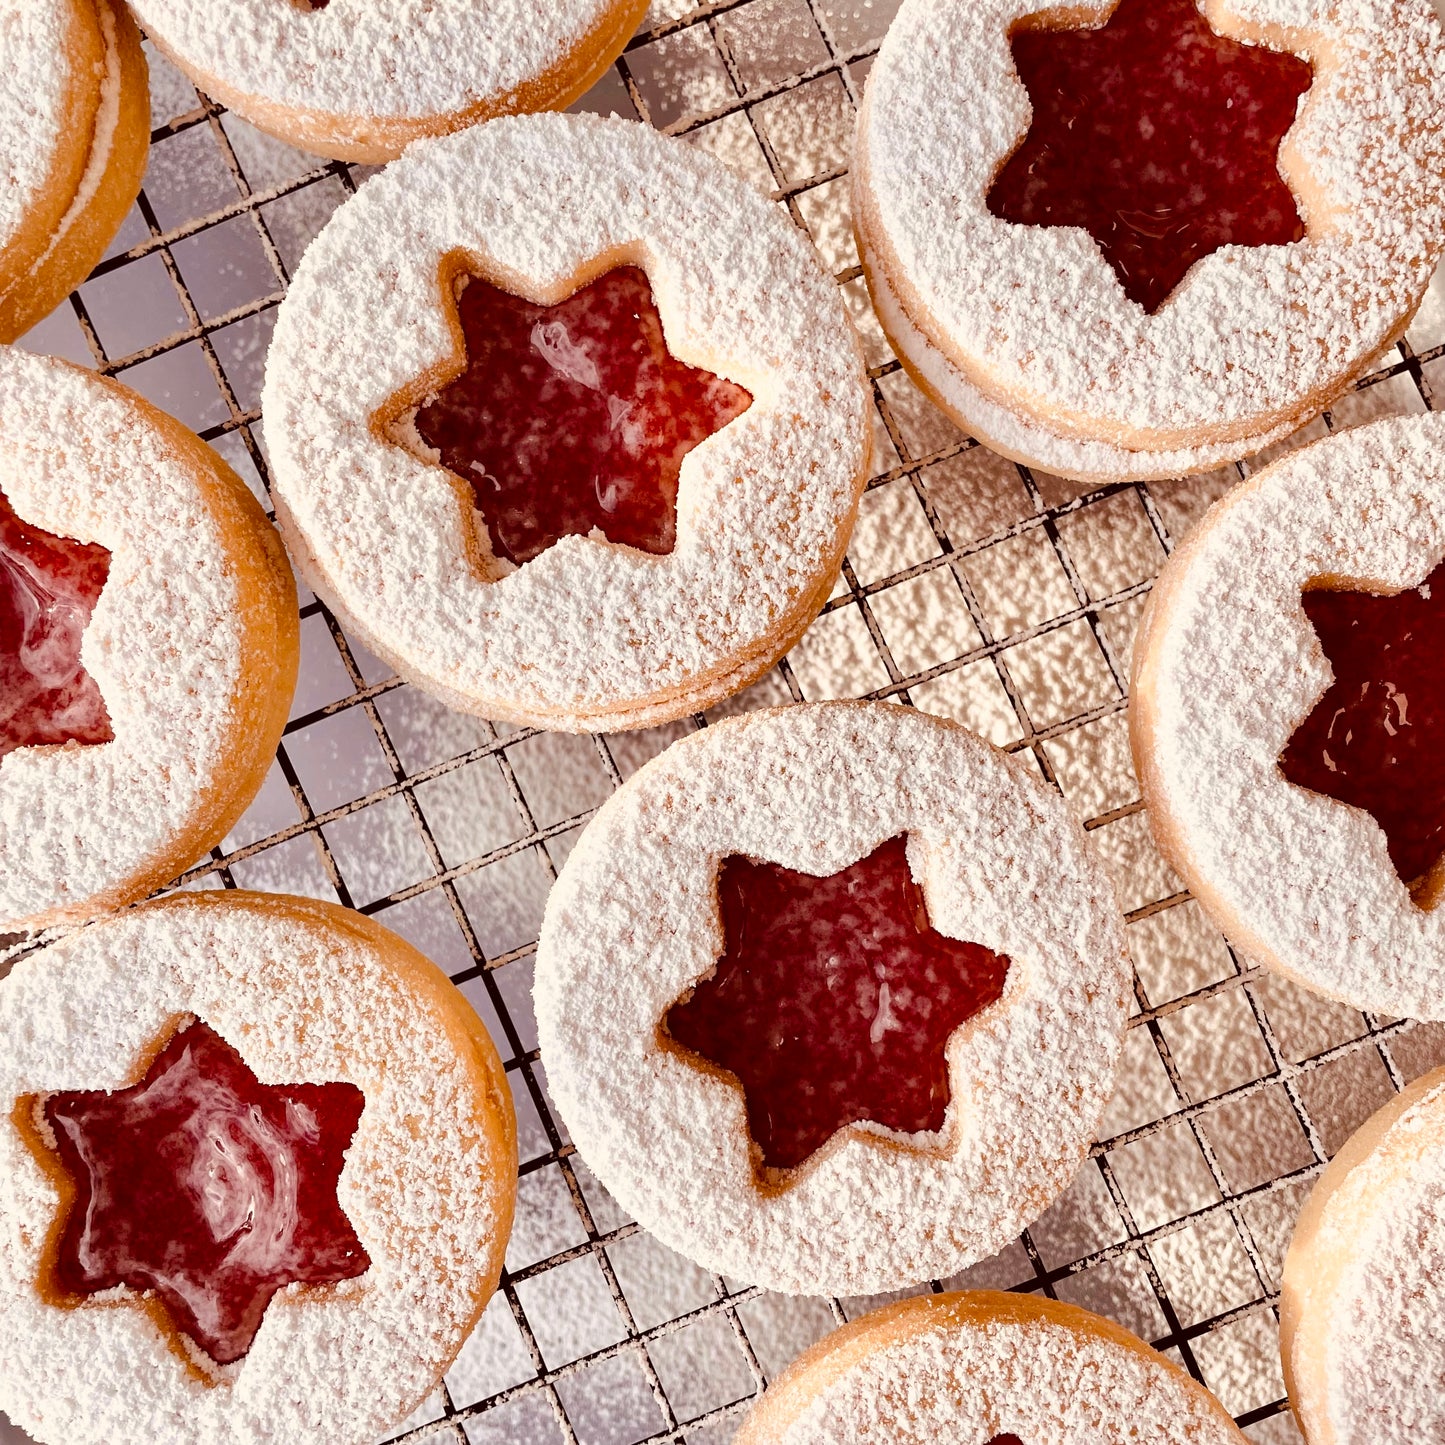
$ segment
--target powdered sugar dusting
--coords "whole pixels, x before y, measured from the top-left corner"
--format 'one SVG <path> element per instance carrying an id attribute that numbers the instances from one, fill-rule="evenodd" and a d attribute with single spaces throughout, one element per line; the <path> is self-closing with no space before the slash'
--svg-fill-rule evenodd
<path id="1" fill-rule="evenodd" d="M 874 269 L 887 272 L 913 322 L 995 402 L 1065 435 L 1150 451 L 1249 438 L 1318 410 L 1392 340 L 1422 297 L 1445 243 L 1445 33 L 1431 0 L 1237 0 L 1209 6 L 1210 18 L 1221 32 L 1278 37 L 1315 64 L 1316 78 L 1281 152 L 1281 168 L 1301 201 L 1308 230 L 1305 241 L 1286 247 L 1227 247 L 1199 262 L 1172 298 L 1152 317 L 1128 300 L 1094 242 L 1079 228 L 1018 227 L 991 216 L 984 202 L 995 171 L 1028 128 L 1029 102 L 1012 66 L 1006 35 L 1012 22 L 1039 9 L 1037 0 L 909 0 L 892 26 L 872 73 L 861 122 L 855 214 Z M 1103 17 L 1108 0 L 1082 0 L 1070 18 Z"/>
<path id="2" fill-rule="evenodd" d="M 0 353 L 0 488 L 21 517 L 49 532 L 103 545 L 112 553 L 108 580 L 81 643 L 81 665 L 99 683 L 115 739 L 93 747 L 21 748 L 0 760 L 0 919 L 11 921 L 70 906 L 122 885 L 195 820 L 220 767 L 232 756 L 233 700 L 242 679 L 241 595 L 228 540 L 186 460 L 175 453 L 126 392 L 67 364 L 8 349 Z"/>
<path id="3" fill-rule="evenodd" d="M 636 123 L 549 114 L 500 120 L 414 148 L 347 203 L 308 251 L 282 310 L 268 362 L 264 399 L 280 519 L 304 572 L 380 656 L 454 705 L 484 714 L 575 727 L 590 721 L 628 724 L 687 711 L 701 689 L 766 666 L 815 611 L 836 572 L 867 469 L 869 396 L 860 353 L 838 295 L 804 237 L 769 203 L 718 162 Z M 607 266 L 629 261 L 647 269 L 672 355 L 741 384 L 755 399 L 743 415 L 691 452 L 682 463 L 675 551 L 655 557 L 590 537 L 570 536 L 506 577 L 468 546 L 474 527 L 447 472 L 381 435 L 374 417 L 452 351 L 437 275 L 442 258 L 460 250 L 498 282 L 541 302 L 555 300 Z"/>
<path id="4" fill-rule="evenodd" d="M 995 1251 L 1045 1208 L 1075 1172 L 1114 1083 L 1129 975 L 1113 893 L 1059 797 L 969 732 L 931 716 L 885 704 L 824 704 L 751 715 L 692 734 L 642 769 L 602 809 L 583 834 L 549 900 L 539 944 L 535 992 L 542 1051 L 554 1097 L 585 1160 L 630 1213 L 672 1247 L 716 1271 L 792 1293 L 868 1293 L 948 1274 Z M 980 944 L 1012 960 L 1002 999 L 955 1032 L 948 1049 L 951 1100 L 941 1136 L 906 1140 L 860 1124 L 820 1151 L 780 1193 L 757 1187 L 739 1089 L 659 1044 L 658 1024 L 671 1004 L 711 969 L 723 946 L 714 881 L 721 857 L 736 853 L 824 877 L 904 832 L 933 927 L 952 937 Z"/>
<path id="5" fill-rule="evenodd" d="M 1445 554 L 1445 415 L 1386 420 L 1316 444 L 1279 461 L 1221 501 L 1164 568 L 1138 648 L 1135 730 L 1146 794 L 1168 852 L 1225 932 L 1261 961 L 1282 968 L 1316 990 L 1378 1012 L 1427 1019 L 1445 1017 L 1445 987 L 1438 963 L 1445 945 L 1445 910 L 1420 911 L 1390 862 L 1384 833 L 1370 814 L 1287 783 L 1276 765 L 1282 748 L 1331 683 L 1333 675 L 1299 601 L 1303 586 L 1321 577 L 1367 582 L 1378 591 L 1419 585 Z"/>
<path id="6" fill-rule="evenodd" d="M 1322 1343 L 1323 1390 L 1299 1387 L 1304 1376 L 1296 1369 L 1296 1406 L 1309 1439 L 1331 1445 L 1402 1445 L 1445 1438 L 1445 1327 L 1440 1300 L 1440 1281 L 1445 1275 L 1445 1084 L 1437 1073 L 1431 1086 L 1395 1121 L 1328 1200 L 1313 1243 L 1315 1257 L 1334 1257 L 1343 1267 L 1329 1292 L 1307 1301 L 1306 1309 L 1319 1314 L 1302 1322 Z"/>
<path id="7" fill-rule="evenodd" d="M 40 1440 L 102 1445 L 121 1439 L 223 1445 L 283 1440 L 300 1445 L 371 1440 L 404 1415 L 436 1383 L 492 1290 L 508 1220 L 515 1158 L 499 1142 L 511 1135 L 496 1122 L 509 1114 L 495 1057 L 490 1095 L 478 1095 L 477 1061 L 439 1000 L 409 986 L 367 926 L 335 907 L 235 892 L 138 909 L 81 932 L 20 963 L 0 988 L 0 1030 L 8 1043 L 0 1063 L 0 1307 L 0 1407 Z M 313 1296 L 293 1288 L 274 1299 L 251 1351 L 230 1379 L 210 1386 L 185 1367 L 147 1315 L 130 1306 L 59 1309 L 41 1301 L 34 1284 L 58 1197 L 11 1119 L 16 1101 L 27 1094 L 121 1087 L 179 1015 L 198 1015 L 232 1044 L 264 1083 L 353 1083 L 367 1103 L 337 1194 L 371 1259 L 368 1274 Z"/>
<path id="8" fill-rule="evenodd" d="M 828 1379 L 825 1356 L 819 1362 L 817 1391 L 780 1434 L 744 1433 L 743 1439 L 780 1445 L 932 1445 L 939 1441 L 984 1442 L 1002 1434 L 1015 1435 L 1028 1445 L 1058 1445 L 1085 1440 L 1103 1445 L 1240 1445 L 1244 1438 L 1222 1408 L 1200 1387 L 1158 1355 L 1118 1342 L 1081 1311 L 1058 1311 L 1059 1318 L 1002 1304 L 1007 1313 L 991 1314 L 990 1302 L 1001 1298 L 980 1292 L 915 1301 L 887 1339 Z M 789 1383 L 789 1394 L 808 1392 L 810 1376 L 803 1371 Z M 767 1396 L 758 1414 L 768 1414 Z"/>
<path id="9" fill-rule="evenodd" d="M 337 0 L 315 12 L 292 0 L 135 0 L 133 8 L 148 30 L 191 65 L 248 94 L 300 110 L 363 117 L 424 117 L 451 113 L 506 96 L 561 62 L 584 36 L 601 25 L 615 8 L 611 0 L 457 0 Z"/>
<path id="10" fill-rule="evenodd" d="M 55 153 L 73 120 L 64 112 L 74 60 L 69 48 L 73 7 L 64 0 L 0 0 L 0 51 L 5 63 L 0 68 L 0 249 L 13 242 L 55 165 Z"/>

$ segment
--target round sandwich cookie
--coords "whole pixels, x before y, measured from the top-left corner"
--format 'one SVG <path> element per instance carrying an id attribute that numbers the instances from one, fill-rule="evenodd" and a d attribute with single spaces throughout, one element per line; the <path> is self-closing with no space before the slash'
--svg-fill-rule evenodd
<path id="1" fill-rule="evenodd" d="M 870 72 L 853 167 L 854 218 L 865 271 L 878 315 L 900 359 L 934 400 L 971 434 L 1015 460 L 1088 483 L 1167 477 L 1212 469 L 1278 440 L 1330 405 L 1405 331 L 1445 250 L 1445 27 L 1431 0 L 1086 0 L 1065 9 L 1040 9 L 1036 0 L 906 0 Z"/>
<path id="2" fill-rule="evenodd" d="M 1408 1445 L 1445 1439 L 1445 1350 L 1440 1283 L 1445 1276 L 1445 1070 L 1438 1070 L 1414 1082 L 1353 1134 L 1322 1174 L 1299 1217 L 1285 1263 L 1280 1304 L 1281 1354 L 1292 1407 L 1308 1445 Z"/>
<path id="3" fill-rule="evenodd" d="M 1167 562 L 1151 595 L 1135 648 L 1130 720 L 1136 769 L 1158 845 L 1217 925 L 1247 955 L 1310 988 L 1364 1010 L 1424 1019 L 1445 1019 L 1445 980 L 1438 965 L 1445 941 L 1445 756 L 1445 688 L 1439 663 L 1445 640 L 1445 415 L 1384 420 L 1314 444 L 1271 464 L 1218 502 Z"/>
<path id="4" fill-rule="evenodd" d="M 31 929 L 77 919 L 135 900 L 178 875 L 223 838 L 260 789 L 285 723 L 297 676 L 299 633 L 295 585 L 276 532 L 244 482 L 200 439 L 124 386 L 66 363 L 0 349 L 0 929 Z"/>
<path id="5" fill-rule="evenodd" d="M 0 0 L 0 52 L 6 71 L 0 83 L 0 342 L 13 342 L 56 307 L 88 275 L 116 233 L 139 189 L 147 162 L 150 126 L 147 69 L 137 29 L 120 0 Z"/>
<path id="6" fill-rule="evenodd" d="M 1246 1438 L 1217 1400 L 1183 1371 L 1120 1326 L 1087 1311 L 1038 1296 L 971 1290 L 909 1299 L 869 1313 L 825 1338 L 793 1363 L 756 1404 L 736 1437 L 736 1445 L 932 1445 L 939 1441 L 986 1445 L 1192 1445 L 1244 1445 Z"/>
<path id="7" fill-rule="evenodd" d="M 287 143 L 332 158 L 372 163 L 394 159 L 416 139 L 447 134 L 500 115 L 565 108 L 587 91 L 615 60 L 646 14 L 645 0 L 417 0 L 131 0 L 151 39 L 208 95 Z"/>
<path id="8" fill-rule="evenodd" d="M 713 158 L 637 123 L 580 116 L 509 117 L 414 149 L 340 209 L 307 252 L 279 316 L 263 391 L 279 525 L 303 575 L 368 646 L 406 677 L 461 711 L 564 731 L 649 726 L 704 709 L 759 677 L 800 637 L 834 586 L 868 470 L 870 397 L 860 351 L 833 281 L 787 216 Z"/>
<path id="9" fill-rule="evenodd" d="M 502 1066 L 475 1012 L 439 970 L 389 930 L 339 906 L 276 895 L 229 891 L 167 898 L 91 926 L 20 961 L 0 992 L 0 1326 L 0 1409 L 44 1445 L 234 1445 L 274 1439 L 301 1445 L 368 1445 L 414 1410 L 449 1366 L 494 1292 L 511 1224 L 517 1163 L 514 1117 Z"/>
<path id="10" fill-rule="evenodd" d="M 1131 975 L 1113 889 L 1061 798 L 1015 761 L 950 721 L 884 703 L 826 703 L 754 713 L 689 735 L 641 769 L 601 809 L 580 837 L 547 904 L 537 955 L 535 994 L 541 1048 L 553 1096 L 584 1159 L 627 1211 L 670 1246 L 716 1272 L 789 1293 L 858 1295 L 948 1275 L 995 1252 L 1048 1207 L 1078 1169 L 1115 1082 Z"/>

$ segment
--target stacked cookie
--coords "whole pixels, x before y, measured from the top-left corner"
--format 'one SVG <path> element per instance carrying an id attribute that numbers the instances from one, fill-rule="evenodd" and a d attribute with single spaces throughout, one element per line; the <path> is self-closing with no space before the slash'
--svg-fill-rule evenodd
<path id="1" fill-rule="evenodd" d="M 146 163 L 150 125 L 146 67 L 136 26 L 120 0 L 7 0 L 0 8 L 0 48 L 7 70 L 0 97 L 0 342 L 12 342 L 58 305 L 87 276 L 114 235 L 138 191 Z"/>
<path id="2" fill-rule="evenodd" d="M 608 68 L 645 14 L 647 0 L 555 0 L 542 10 L 521 0 L 409 0 L 386 6 L 315 0 L 229 0 L 223 14 L 193 0 L 135 0 L 134 9 L 151 40 L 205 92 L 261 128 L 300 148 L 326 156 L 371 163 L 394 159 L 414 140 L 452 133 L 497 115 L 567 107 Z"/>
<path id="3" fill-rule="evenodd" d="M 278 520 L 304 576 L 380 657 L 453 708 L 561 730 L 636 728 L 697 713 L 753 682 L 792 646 L 820 610 L 836 578 L 868 473 L 870 400 L 860 352 L 835 289 L 806 240 L 754 189 L 707 158 L 636 125 L 584 117 L 530 116 L 500 121 L 408 154 L 339 212 L 308 252 L 284 305 L 268 362 L 265 394 Z M 487 285 L 520 298 L 514 353 L 498 352 L 499 314 L 467 338 L 461 316 Z M 643 411 L 641 397 L 666 367 L 669 411 L 692 405 L 691 431 L 676 433 Z M 621 271 L 638 277 L 611 319 L 571 300 Z M 478 399 L 465 391 L 469 367 L 487 379 L 513 367 L 536 367 L 524 391 Z M 502 495 L 500 482 L 539 454 L 553 485 Z M 634 475 L 636 437 L 674 463 L 666 474 Z M 587 442 L 573 447 L 566 429 L 595 406 Z M 449 427 L 485 443 L 443 454 Z M 527 177 L 527 204 L 517 204 L 515 177 Z M 721 386 L 731 390 L 721 411 L 708 399 Z"/>
<path id="4" fill-rule="evenodd" d="M 968 432 L 1018 462 L 1085 483 L 1174 477 L 1215 468 L 1287 436 L 1344 392 L 1407 327 L 1445 250 L 1445 144 L 1439 123 L 1440 20 L 1429 0 L 1389 4 L 1238 4 L 1202 12 L 1191 0 L 1090 0 L 1057 22 L 1023 0 L 909 0 L 891 29 L 869 80 L 853 169 L 854 223 L 874 305 L 899 357 L 924 390 Z"/>

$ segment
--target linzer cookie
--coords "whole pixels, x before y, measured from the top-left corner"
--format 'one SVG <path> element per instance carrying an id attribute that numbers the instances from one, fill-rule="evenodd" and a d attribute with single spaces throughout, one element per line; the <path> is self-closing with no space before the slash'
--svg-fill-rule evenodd
<path id="1" fill-rule="evenodd" d="M 1153 591 L 1136 647 L 1130 716 L 1136 766 L 1158 844 L 1220 928 L 1251 957 L 1356 1008 L 1419 1018 L 1445 1018 L 1445 985 L 1438 962 L 1445 947 L 1445 914 L 1437 909 L 1445 886 L 1445 697 L 1439 663 L 1445 630 L 1445 416 L 1385 420 L 1321 442 L 1273 463 L 1220 501 L 1168 561 Z"/>
<path id="2" fill-rule="evenodd" d="M 690 735 L 635 774 L 586 827 L 549 899 L 538 950 L 535 992 L 541 1047 L 553 1096 L 584 1159 L 628 1211 L 670 1246 L 716 1272 L 791 1293 L 862 1295 L 948 1275 L 996 1251 L 1048 1206 L 1077 1170 L 1115 1083 L 1130 975 L 1114 893 L 1059 796 L 974 735 L 944 720 L 894 705 L 838 702 L 752 714 Z"/>
<path id="3" fill-rule="evenodd" d="M 303 1445 L 367 1445 L 408 1415 L 437 1382 L 473 1328 L 497 1282 L 511 1222 L 516 1172 L 515 1124 L 501 1062 L 470 1005 L 434 966 L 386 929 L 342 908 L 308 900 L 232 891 L 163 900 L 97 924 L 18 963 L 0 996 L 0 1359 L 0 1409 L 44 1445 L 233 1445 L 267 1439 Z"/>
<path id="4" fill-rule="evenodd" d="M 827 1337 L 797 1360 L 768 1390 L 736 1436 L 736 1445 L 930 1445 L 941 1440 L 1000 1445 L 1089 1442 L 1093 1445 L 1244 1445 L 1246 1438 L 1217 1400 L 1178 1368 L 1123 1328 L 1081 1309 L 1037 1296 L 975 1291 L 914 1298 L 870 1313 Z"/>
<path id="5" fill-rule="evenodd" d="M 1014 459 L 1086 482 L 1171 476 L 1213 468 L 1278 440 L 1330 404 L 1405 330 L 1445 249 L 1445 29 L 1431 1 L 1312 0 L 1094 0 L 1042 13 L 1031 0 L 907 0 L 870 72 L 853 171 L 855 224 L 874 304 L 900 358 L 924 388 L 969 432 Z"/>
<path id="6" fill-rule="evenodd" d="M 1280 1302 L 1281 1352 L 1291 1403 L 1308 1445 L 1399 1445 L 1445 1437 L 1445 1343 L 1440 1324 L 1440 1281 L 1445 1275 L 1445 1071 L 1438 1070 L 1417 1081 L 1368 1120 L 1331 1160 L 1301 1212 L 1285 1263 Z"/>
<path id="7" fill-rule="evenodd" d="M 822 606 L 837 575 L 868 470 L 870 398 L 860 352 L 835 286 L 787 216 L 711 157 L 636 123 L 553 115 L 507 118 L 415 149 L 343 206 L 307 252 L 281 312 L 268 362 L 264 397 L 278 520 L 302 573 L 379 657 L 454 707 L 486 716 L 565 730 L 635 728 L 700 710 L 753 681 L 795 642 Z"/>
<path id="8" fill-rule="evenodd" d="M 913 1298 L 875 1311 L 836 1331 L 799 1358 L 769 1389 L 738 1432 L 737 1445 L 926 1445 L 937 1440 L 976 1440 L 982 1445 L 1028 1445 L 1032 1442 L 1085 1440 L 1114 1445 L 1145 1439 L 1164 1445 L 1243 1445 L 1245 1438 L 1219 1403 L 1179 1368 L 1114 1323 L 1078 1308 L 1036 1296 L 976 1291 Z"/>
<path id="9" fill-rule="evenodd" d="M 449 133 L 501 114 L 564 108 L 587 90 L 616 58 L 646 13 L 644 0 L 431 0 L 132 0 L 150 38 L 206 93 L 261 128 L 298 147 L 335 158 L 376 163 L 394 158 L 414 140 Z"/>
<path id="10" fill-rule="evenodd" d="M 112 239 L 140 187 L 149 147 L 149 106 L 146 65 L 135 26 L 120 0 L 0 0 L 0 50 L 5 72 L 0 82 L 0 343 L 13 341 L 46 315 L 86 277 Z"/>
<path id="11" fill-rule="evenodd" d="M 259 790 L 285 723 L 297 673 L 299 637 L 295 587 L 279 538 L 245 484 L 200 439 L 127 388 L 67 364 L 8 348 L 0 350 L 0 928 L 32 928 L 79 918 L 134 900 L 172 879 L 222 839 Z"/>

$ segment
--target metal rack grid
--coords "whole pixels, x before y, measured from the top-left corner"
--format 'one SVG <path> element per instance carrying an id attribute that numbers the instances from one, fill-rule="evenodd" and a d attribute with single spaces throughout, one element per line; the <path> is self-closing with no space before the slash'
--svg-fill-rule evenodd
<path id="1" fill-rule="evenodd" d="M 926 402 L 898 367 L 870 311 L 848 227 L 845 175 L 853 118 L 867 71 L 898 0 L 657 0 L 622 58 L 579 107 L 631 115 L 714 152 L 764 189 L 816 243 L 864 337 L 876 407 L 877 459 L 847 563 L 820 620 L 773 674 L 709 716 L 647 733 L 575 739 L 450 715 L 351 642 L 324 606 L 303 592 L 303 680 L 264 791 L 224 844 L 179 882 L 187 888 L 262 887 L 338 899 L 397 928 L 442 964 L 477 1006 L 505 1058 L 518 1110 L 522 1157 L 518 1220 L 500 1293 L 442 1388 L 393 1438 L 407 1441 L 721 1444 L 766 1381 L 807 1345 L 879 1300 L 792 1300 L 707 1274 L 659 1245 L 624 1216 L 573 1151 L 550 1104 L 529 1004 L 531 956 L 545 892 L 585 819 L 621 780 L 680 733 L 747 706 L 840 696 L 886 697 L 956 717 L 1033 764 L 1069 799 L 1118 878 L 1138 967 L 1122 1085 L 1091 1158 L 1063 1199 L 1003 1253 L 948 1282 L 1045 1292 L 1117 1318 L 1215 1390 L 1252 1438 L 1273 1445 L 1299 1439 L 1286 1409 L 1277 1356 L 1277 1275 L 1296 1211 L 1326 1159 L 1391 1092 L 1445 1058 L 1445 1028 L 1368 1016 L 1316 999 L 1236 958 L 1152 848 L 1128 758 L 1124 716 L 1132 634 L 1154 573 L 1176 538 L 1246 467 L 1175 483 L 1079 490 L 979 449 Z M 258 389 L 269 331 L 300 251 L 367 170 L 310 158 L 268 139 L 196 92 L 150 48 L 155 127 L 147 185 L 110 252 L 69 303 L 23 342 L 117 375 L 198 430 L 265 498 L 267 467 Z M 1356 391 L 1300 436 L 1445 403 L 1445 289 L 1439 279 L 1415 326 Z M 0 1443 L 24 1438 L 0 1416 Z"/>

